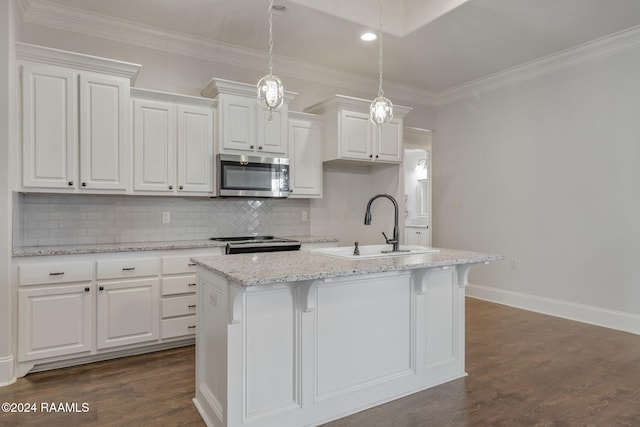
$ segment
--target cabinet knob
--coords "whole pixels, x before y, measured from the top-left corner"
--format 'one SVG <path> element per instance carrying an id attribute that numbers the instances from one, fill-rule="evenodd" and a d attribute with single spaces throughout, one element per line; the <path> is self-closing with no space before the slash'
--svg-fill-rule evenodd
<path id="1" fill-rule="evenodd" d="M 369 155 L 370 158 L 373 158 L 373 155 Z"/>
<path id="2" fill-rule="evenodd" d="M 262 146 L 258 146 L 258 150 L 262 150 L 264 148 Z"/>
<path id="3" fill-rule="evenodd" d="M 101 291 L 105 290 L 104 289 L 104 286 L 100 286 L 99 289 Z"/>
<path id="4" fill-rule="evenodd" d="M 181 185 L 180 187 L 179 185 L 179 190 L 183 190 L 184 187 Z"/>
<path id="5" fill-rule="evenodd" d="M 250 145 L 250 149 L 254 149 L 254 145 Z"/>
<path id="6" fill-rule="evenodd" d="M 86 182 L 82 182 L 81 186 L 82 184 L 82 187 L 86 187 L 87 185 L 87 183 Z"/>
<path id="7" fill-rule="evenodd" d="M 173 190 L 173 186 L 171 185 L 167 188 L 169 188 L 169 190 Z"/>
<path id="8" fill-rule="evenodd" d="M 376 155 L 375 158 L 379 158 L 379 155 Z"/>
<path id="9" fill-rule="evenodd" d="M 89 292 L 90 290 L 90 288 L 89 287 L 85 287 L 84 290 L 85 292 Z"/>
<path id="10" fill-rule="evenodd" d="M 73 186 L 74 185 L 73 181 L 69 181 L 68 184 L 69 186 Z"/>

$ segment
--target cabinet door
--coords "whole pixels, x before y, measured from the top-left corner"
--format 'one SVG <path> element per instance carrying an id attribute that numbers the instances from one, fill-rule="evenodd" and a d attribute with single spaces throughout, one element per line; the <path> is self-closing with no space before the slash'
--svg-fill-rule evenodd
<path id="1" fill-rule="evenodd" d="M 89 283 L 49 286 L 27 289 L 19 289 L 18 294 L 18 361 L 26 361 L 91 351 L 93 323 L 93 286 Z"/>
<path id="2" fill-rule="evenodd" d="M 81 188 L 107 190 L 127 190 L 129 174 L 130 145 L 129 140 L 129 86 L 128 79 L 87 73 L 80 76 L 80 162 Z"/>
<path id="3" fill-rule="evenodd" d="M 414 228 L 406 227 L 405 230 L 405 244 L 409 245 L 424 246 L 428 247 L 431 246 L 430 232 L 428 228 Z"/>
<path id="4" fill-rule="evenodd" d="M 272 112 L 270 121 L 269 119 L 270 113 L 266 110 L 262 109 L 258 122 L 259 125 L 257 153 L 271 154 L 277 157 L 287 157 L 288 146 L 287 137 L 287 108 L 283 105 L 280 109 Z"/>
<path id="5" fill-rule="evenodd" d="M 342 110 L 340 113 L 341 117 L 340 124 L 340 142 L 341 140 L 340 154 L 341 158 L 346 159 L 367 160 L 372 158 L 372 147 L 373 141 L 372 126 L 369 121 L 369 117 L 367 114 Z"/>
<path id="6" fill-rule="evenodd" d="M 159 294 L 159 279 L 154 279 L 98 282 L 97 313 L 97 347 L 101 349 L 156 340 L 159 338 L 159 307 L 160 303 Z"/>
<path id="7" fill-rule="evenodd" d="M 205 193 L 211 193 L 213 189 L 212 180 L 213 148 L 212 123 L 212 110 L 207 108 L 183 106 L 178 106 L 178 113 L 178 191 Z"/>
<path id="8" fill-rule="evenodd" d="M 134 110 L 133 118 L 134 124 L 134 190 L 172 193 L 175 185 L 175 142 L 176 138 L 175 123 L 175 107 L 170 104 L 159 102 L 140 100 L 134 100 L 133 106 Z"/>
<path id="9" fill-rule="evenodd" d="M 23 143 L 22 148 L 22 186 L 26 188 L 74 188 L 77 183 L 77 78 L 76 74 L 68 70 L 52 67 L 24 65 L 22 71 Z"/>
<path id="10" fill-rule="evenodd" d="M 290 172 L 291 182 L 291 198 L 301 198 L 322 197 L 322 152 L 321 148 L 322 134 L 322 128 L 320 123 L 303 120 L 289 118 L 289 150 L 291 173 Z"/>
<path id="11" fill-rule="evenodd" d="M 220 103 L 219 107 L 221 116 L 221 141 L 220 151 L 233 153 L 242 152 L 253 152 L 257 144 L 257 136 L 256 138 L 257 126 L 256 122 L 257 116 L 257 104 L 256 99 L 225 94 L 220 97 Z"/>
<path id="12" fill-rule="evenodd" d="M 381 126 L 373 125 L 376 144 L 376 148 L 374 150 L 374 160 L 378 161 L 396 163 L 401 163 L 403 151 L 402 150 L 402 122 L 397 119 L 393 119 L 388 123 Z"/>

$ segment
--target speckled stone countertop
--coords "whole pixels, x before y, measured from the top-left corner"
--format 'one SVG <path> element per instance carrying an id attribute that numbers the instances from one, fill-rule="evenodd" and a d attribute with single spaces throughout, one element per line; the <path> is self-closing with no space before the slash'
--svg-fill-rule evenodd
<path id="1" fill-rule="evenodd" d="M 314 253 L 306 250 L 291 252 L 278 252 L 234 255 L 213 257 L 197 257 L 192 259 L 199 266 L 219 274 L 231 281 L 245 287 L 278 283 L 331 278 L 365 274 L 457 265 L 489 262 L 503 259 L 502 255 L 443 249 L 438 253 L 419 254 L 358 260 L 352 260 Z"/>
<path id="2" fill-rule="evenodd" d="M 13 257 L 45 256 L 54 255 L 70 255 L 100 253 L 132 252 L 162 250 L 213 248 L 224 247 L 226 243 L 209 240 L 194 240 L 190 241 L 181 241 L 130 243 L 98 244 L 78 245 L 45 246 L 13 248 Z M 324 237 L 310 236 L 286 236 L 286 238 L 300 241 L 302 243 L 314 243 L 337 242 L 337 239 Z"/>

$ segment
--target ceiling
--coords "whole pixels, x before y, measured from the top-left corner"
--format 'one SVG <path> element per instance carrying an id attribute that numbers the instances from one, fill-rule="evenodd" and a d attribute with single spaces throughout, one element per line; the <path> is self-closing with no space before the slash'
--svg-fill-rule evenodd
<path id="1" fill-rule="evenodd" d="M 488 75 L 595 40 L 604 36 L 640 25 L 640 0 L 382 0 L 384 67 L 384 81 L 427 93 L 438 94 Z M 72 14 L 84 14 L 86 22 L 99 18 L 100 22 L 123 22 L 173 35 L 179 38 L 190 37 L 220 45 L 237 47 L 263 55 L 268 51 L 267 0 L 21 0 L 23 10 L 36 5 L 47 6 L 41 10 Z M 274 74 L 287 75 L 287 70 L 278 69 L 278 65 L 298 61 L 375 80 L 378 72 L 378 44 L 360 41 L 359 36 L 365 29 L 376 30 L 379 24 L 379 1 L 373 0 L 275 0 L 288 9 L 283 15 L 274 15 Z"/>

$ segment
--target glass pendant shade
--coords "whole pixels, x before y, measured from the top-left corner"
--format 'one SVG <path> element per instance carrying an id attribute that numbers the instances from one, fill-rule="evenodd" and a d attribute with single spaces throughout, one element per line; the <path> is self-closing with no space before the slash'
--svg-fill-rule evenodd
<path id="1" fill-rule="evenodd" d="M 388 123 L 393 117 L 393 106 L 390 100 L 382 96 L 378 96 L 372 101 L 370 108 L 370 121 L 378 125 L 382 125 Z"/>
<path id="2" fill-rule="evenodd" d="M 267 74 L 257 83 L 257 96 L 258 100 L 264 102 L 267 109 L 272 110 L 276 109 L 282 106 L 284 98 L 283 93 L 283 85 L 281 81 L 277 76 L 271 74 Z"/>

